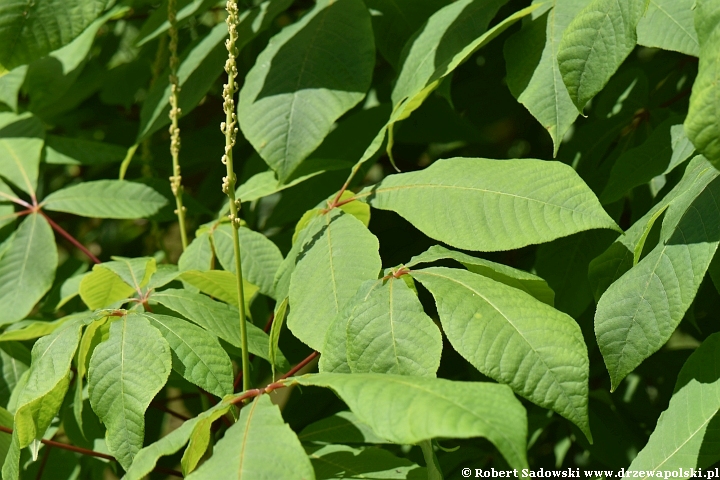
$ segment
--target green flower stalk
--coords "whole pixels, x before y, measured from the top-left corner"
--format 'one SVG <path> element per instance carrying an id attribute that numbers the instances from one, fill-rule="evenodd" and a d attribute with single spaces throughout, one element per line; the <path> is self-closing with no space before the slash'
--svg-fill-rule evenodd
<path id="1" fill-rule="evenodd" d="M 245 305 L 239 236 L 238 231 L 241 221 L 237 214 L 241 206 L 241 200 L 236 198 L 235 189 L 237 180 L 233 166 L 233 154 L 232 149 L 235 144 L 238 130 L 235 109 L 234 96 L 238 88 L 235 78 L 237 77 L 236 57 L 238 53 L 236 45 L 237 38 L 238 8 L 236 0 L 228 0 L 226 6 L 228 16 L 226 20 L 229 37 L 226 41 L 228 56 L 225 67 L 228 77 L 227 83 L 223 86 L 223 105 L 226 116 L 226 121 L 221 123 L 221 130 L 225 137 L 225 152 L 221 160 L 226 166 L 227 174 L 223 179 L 222 190 L 228 197 L 230 205 L 230 211 L 229 218 L 232 226 L 235 260 L 238 303 L 240 315 L 240 325 L 242 348 L 242 360 L 243 390 L 248 391 L 250 387 L 249 362 Z"/>
<path id="2" fill-rule="evenodd" d="M 176 213 L 178 217 L 183 252 L 188 244 L 185 221 L 186 209 L 182 202 L 183 191 L 181 171 L 179 164 L 180 140 L 180 132 L 178 121 L 181 114 L 181 110 L 178 105 L 178 97 L 180 89 L 177 73 L 179 62 L 177 53 L 178 41 L 178 33 L 176 15 L 176 0 L 169 0 L 168 5 L 169 36 L 170 40 L 169 45 L 170 57 L 169 61 L 170 71 L 169 79 L 171 88 L 169 117 L 171 121 L 169 131 L 171 139 L 170 151 L 173 164 L 173 175 L 169 178 L 172 191 L 176 201 Z"/>

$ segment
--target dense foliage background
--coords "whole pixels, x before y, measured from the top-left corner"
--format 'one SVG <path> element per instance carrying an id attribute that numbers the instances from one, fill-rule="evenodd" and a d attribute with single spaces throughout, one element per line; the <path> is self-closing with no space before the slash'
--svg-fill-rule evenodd
<path id="1" fill-rule="evenodd" d="M 720 459 L 716 415 L 720 407 L 718 327 L 720 265 L 712 261 L 720 239 L 720 126 L 717 114 L 720 1 L 710 0 L 348 0 L 241 0 L 228 23 L 236 29 L 229 46 L 226 4 L 215 0 L 35 0 L 30 3 L 0 0 L 0 427 L 3 478 L 102 479 L 192 475 L 196 478 L 464 478 L 462 469 L 559 468 L 662 470 L 711 466 Z M 179 170 L 173 169 L 172 116 L 180 130 Z M 236 88 L 228 88 L 225 69 L 237 68 Z"/>

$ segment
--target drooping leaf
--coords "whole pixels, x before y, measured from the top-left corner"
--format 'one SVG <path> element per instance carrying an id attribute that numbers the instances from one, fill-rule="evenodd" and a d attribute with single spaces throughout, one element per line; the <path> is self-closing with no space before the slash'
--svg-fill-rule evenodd
<path id="1" fill-rule="evenodd" d="M 702 344 L 689 358 L 678 375 L 674 393 L 670 401 L 668 409 L 661 414 L 656 427 L 647 444 L 631 464 L 628 470 L 644 480 L 659 471 L 673 471 L 706 468 L 720 460 L 720 456 L 715 446 L 720 440 L 717 415 L 720 410 L 720 379 L 717 374 L 720 370 L 720 334 L 712 334 Z"/>
<path id="2" fill-rule="evenodd" d="M 194 470 L 205 455 L 210 444 L 211 436 L 211 429 L 214 421 L 226 414 L 229 409 L 229 404 L 224 408 L 219 408 L 215 407 L 204 413 L 199 416 L 199 420 L 193 429 L 188 441 L 188 445 L 181 460 L 183 474 L 187 475 Z M 223 405 L 222 401 L 217 405 Z"/>
<path id="3" fill-rule="evenodd" d="M 386 450 L 374 447 L 364 448 L 355 448 L 345 445 L 306 446 L 318 480 L 341 480 L 347 478 L 402 479 L 424 480 L 429 478 L 426 469 L 404 458 L 399 458 Z"/>
<path id="4" fill-rule="evenodd" d="M 454 158 L 437 161 L 424 170 L 388 176 L 378 184 L 364 190 L 357 196 L 376 208 L 395 211 L 428 236 L 458 248 L 482 251 L 509 250 L 532 244 L 541 243 L 582 231 L 597 228 L 617 229 L 616 225 L 602 208 L 595 196 L 570 167 L 561 163 L 527 159 L 502 161 L 484 159 Z"/>
<path id="5" fill-rule="evenodd" d="M 201 467 L 186 477 L 190 480 L 261 479 L 315 480 L 315 475 L 312 466 L 296 435 L 284 421 L 277 406 L 273 405 L 268 395 L 262 395 L 241 410 L 240 417 L 234 426 L 229 428 L 222 440 L 215 446 L 213 454 Z"/>
<path id="6" fill-rule="evenodd" d="M 546 15 L 539 16 L 525 25 L 522 30 L 510 38 L 505 45 L 505 55 L 508 72 L 508 86 L 513 94 L 548 131 L 553 140 L 555 156 L 563 138 L 580 113 L 571 98 L 562 80 L 557 57 L 560 42 L 567 27 L 578 12 L 588 4 L 589 0 L 572 1 L 562 0 L 553 0 L 551 8 Z"/>
<path id="7" fill-rule="evenodd" d="M 195 270 L 189 270 L 180 274 L 180 278 L 185 282 L 195 287 L 204 293 L 236 307 L 239 306 L 238 300 L 236 275 L 228 271 L 220 270 L 199 271 Z M 243 285 L 246 311 L 249 311 L 249 307 L 254 297 L 258 290 L 258 287 L 244 280 Z"/>
<path id="8" fill-rule="evenodd" d="M 621 380 L 645 359 L 663 346 L 678 325 L 694 298 L 720 241 L 720 207 L 716 200 L 720 195 L 720 179 L 715 178 L 695 197 L 688 195 L 670 204 L 665 215 L 659 244 L 645 257 L 610 286 L 599 301 L 595 317 L 595 331 L 611 380 L 613 389 L 617 388 Z"/>
<path id="9" fill-rule="evenodd" d="M 498 381 L 510 385 L 516 392 L 537 404 L 555 411 L 580 427 L 587 437 L 591 438 L 587 416 L 589 365 L 587 350 L 580 328 L 573 319 L 521 291 L 468 271 L 439 267 L 411 271 L 411 275 L 425 286 L 434 296 L 445 334 L 455 349 L 481 372 Z"/>
<path id="10" fill-rule="evenodd" d="M 25 317 L 52 286 L 58 261 L 58 256 L 52 229 L 45 218 L 40 214 L 34 213 L 29 215 L 20 225 L 12 241 L 8 250 L 0 259 L 0 323 L 12 323 Z"/>
<path id="11" fill-rule="evenodd" d="M 0 112 L 0 176 L 28 194 L 34 194 L 37 187 L 40 160 L 44 139 L 44 128 L 39 119 L 28 112 L 18 115 L 8 112 Z M 0 25 L 0 38 L 2 35 L 2 25 Z"/>
<path id="12" fill-rule="evenodd" d="M 240 243 L 243 277 L 250 283 L 259 287 L 261 293 L 273 296 L 273 278 L 282 260 L 282 255 L 276 245 L 261 233 L 253 231 L 245 227 L 240 227 L 238 234 Z M 218 259 L 225 270 L 236 273 L 233 235 L 232 228 L 229 224 L 221 224 L 212 231 L 212 239 Z"/>
<path id="13" fill-rule="evenodd" d="M 527 466 L 526 453 L 527 420 L 525 410 L 507 386 L 492 383 L 470 382 L 455 382 L 443 379 L 415 377 L 381 374 L 343 374 L 325 373 L 290 378 L 292 383 L 330 388 L 338 394 L 360 421 L 371 427 L 377 435 L 399 444 L 414 444 L 436 437 L 462 438 L 485 437 L 495 445 L 511 467 L 520 469 Z"/>
<path id="14" fill-rule="evenodd" d="M 119 275 L 101 265 L 93 267 L 93 271 L 85 275 L 80 282 L 79 291 L 80 296 L 84 303 L 92 310 L 110 306 L 116 302 L 132 297 L 135 293 L 135 289 L 121 279 Z"/>
<path id="15" fill-rule="evenodd" d="M 144 415 L 151 401 L 164 385 L 170 373 L 171 363 L 170 347 L 157 328 L 153 327 L 147 319 L 139 315 L 131 313 L 110 324 L 110 335 L 108 339 L 96 347 L 90 360 L 88 381 L 90 401 L 93 409 L 107 429 L 106 440 L 109 450 L 126 470 L 130 467 L 136 454 L 143 446 L 145 427 Z"/>
<path id="16" fill-rule="evenodd" d="M 33 340 L 50 334 L 56 330 L 65 323 L 75 318 L 79 315 L 84 316 L 82 313 L 67 316 L 54 321 L 37 321 L 31 322 L 18 329 L 9 329 L 3 332 L 0 336 L 0 342 L 9 341 L 20 341 Z"/>
<path id="17" fill-rule="evenodd" d="M 376 279 L 381 267 L 381 262 L 378 251 L 379 246 L 377 238 L 369 232 L 363 224 L 353 216 L 336 209 L 321 217 L 322 226 L 320 231 L 311 238 L 305 239 L 290 281 L 289 290 L 290 313 L 287 320 L 289 328 L 295 336 L 315 350 L 322 349 L 326 331 L 334 317 L 357 290 L 364 281 Z"/>
<path id="18" fill-rule="evenodd" d="M 410 268 L 425 263 L 432 263 L 444 259 L 452 259 L 462 264 L 471 272 L 482 275 L 515 288 L 519 289 L 531 295 L 539 300 L 553 306 L 555 294 L 544 279 L 530 273 L 497 263 L 448 249 L 436 244 L 423 253 L 412 258 L 404 267 Z"/>
<path id="19" fill-rule="evenodd" d="M 45 154 L 44 161 L 49 164 L 78 165 L 94 165 L 112 163 L 118 163 L 122 161 L 126 154 L 126 149 L 120 146 L 108 143 L 63 136 L 47 135 L 45 143 Z"/>
<path id="20" fill-rule="evenodd" d="M 694 0 L 649 0 L 647 11 L 637 25 L 637 43 L 644 46 L 676 51 L 689 55 L 699 56 L 699 45 L 694 26 L 693 15 Z"/>
<path id="21" fill-rule="evenodd" d="M 619 2 L 615 0 L 591 0 L 573 19 L 567 27 L 559 44 L 557 57 L 562 78 L 575 105 L 581 112 L 590 99 L 600 92 L 620 65 L 635 47 L 637 39 L 636 34 L 636 27 L 645 10 L 647 0 L 631 0 Z"/>
<path id="22" fill-rule="evenodd" d="M 0 74 L 17 66 L 29 63 L 69 43 L 82 32 L 112 3 L 107 0 L 39 0 L 33 3 L 13 2 L 5 3 L 0 11 L 0 17 L 4 20 L 0 24 L 0 43 L 7 46 L 0 55 Z"/>
<path id="23" fill-rule="evenodd" d="M 27 65 L 16 67 L 16 68 L 0 77 L 0 102 L 4 103 L 14 111 L 17 111 L 18 95 L 25 78 L 27 71 Z"/>
<path id="24" fill-rule="evenodd" d="M 269 335 L 269 349 L 268 354 L 272 369 L 273 381 L 275 378 L 275 367 L 277 363 L 277 358 L 279 350 L 279 340 L 283 325 L 284 325 L 287 313 L 288 301 L 287 297 L 277 304 L 274 313 L 271 329 Z"/>
<path id="25" fill-rule="evenodd" d="M 311 152 L 320 145 L 338 118 L 362 100 L 371 82 L 375 58 L 373 33 L 369 13 L 361 0 L 319 0 L 315 7 L 296 23 L 286 27 L 270 41 L 269 45 L 258 57 L 255 65 L 247 75 L 239 96 L 238 107 L 239 124 L 245 136 L 261 156 L 277 173 L 280 180 L 284 181 Z"/>
<path id="26" fill-rule="evenodd" d="M 106 338 L 103 338 L 103 333 L 107 331 L 107 323 L 108 317 L 103 317 L 87 326 L 81 338 L 78 349 L 76 366 L 75 387 L 75 392 L 73 402 L 73 415 L 80 433 L 87 439 L 84 427 L 83 409 L 84 405 L 83 392 L 85 383 L 83 378 L 86 376 L 89 362 L 95 347 Z"/>
<path id="27" fill-rule="evenodd" d="M 233 392 L 233 369 L 230 359 L 215 337 L 194 324 L 185 320 L 165 315 L 146 313 L 142 315 L 148 319 L 153 326 L 158 329 L 167 342 L 174 354 L 172 358 L 177 359 L 175 368 L 182 376 L 192 383 L 221 398 Z"/>
<path id="28" fill-rule="evenodd" d="M 342 411 L 337 413 L 312 424 L 303 429 L 298 436 L 302 442 L 308 442 L 326 444 L 384 444 L 389 442 L 377 436 L 370 427 L 359 421 L 355 415 L 349 411 Z"/>
<path id="29" fill-rule="evenodd" d="M 142 184 L 118 180 L 98 180 L 77 184 L 52 193 L 43 202 L 45 210 L 65 212 L 95 218 L 132 219 L 149 217 L 157 212 L 167 203 L 166 199 L 151 188 Z"/>

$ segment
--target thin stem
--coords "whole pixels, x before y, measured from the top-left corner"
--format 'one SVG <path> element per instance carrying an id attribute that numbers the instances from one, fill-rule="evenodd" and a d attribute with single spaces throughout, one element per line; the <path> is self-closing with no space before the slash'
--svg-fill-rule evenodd
<path id="1" fill-rule="evenodd" d="M 318 356 L 318 351 L 313 351 L 310 355 L 300 362 L 288 372 L 280 377 L 279 380 L 283 380 L 288 378 L 294 375 L 309 363 L 316 357 Z"/>
<path id="2" fill-rule="evenodd" d="M 232 226 L 235 260 L 236 280 L 242 349 L 242 370 L 243 390 L 250 390 L 249 359 L 245 304 L 239 235 L 240 219 L 237 214 L 241 203 L 235 196 L 236 177 L 233 166 L 233 154 L 232 149 L 235 143 L 238 130 L 235 109 L 234 95 L 238 88 L 235 79 L 237 75 L 237 71 L 235 59 L 239 51 L 235 45 L 237 38 L 238 8 L 236 0 L 228 0 L 226 6 L 228 13 L 227 22 L 229 37 L 225 44 L 229 53 L 225 68 L 229 79 L 223 88 L 224 108 L 226 119 L 221 125 L 221 130 L 225 135 L 225 153 L 221 159 L 226 166 L 227 176 L 223 178 L 222 190 L 228 196 L 230 205 L 230 221 Z"/>
<path id="3" fill-rule="evenodd" d="M 186 421 L 190 419 L 190 418 L 163 405 L 159 404 L 155 402 L 151 402 L 150 406 L 156 409 L 164 412 L 181 420 Z"/>
<path id="4" fill-rule="evenodd" d="M 182 197 L 184 192 L 179 162 L 180 142 L 180 132 L 178 121 L 181 114 L 181 110 L 178 105 L 178 97 L 180 89 L 177 73 L 179 62 L 177 53 L 178 41 L 178 33 L 176 15 L 176 0 L 168 0 L 168 19 L 170 24 L 169 33 L 170 40 L 169 44 L 170 56 L 170 75 L 169 79 L 171 84 L 170 109 L 169 117 L 172 121 L 169 129 L 171 140 L 170 150 L 173 164 L 173 175 L 169 178 L 172 191 L 176 201 L 176 212 L 178 219 L 183 251 L 187 248 L 188 243 L 185 220 L 186 209 L 183 205 Z"/>
<path id="5" fill-rule="evenodd" d="M 32 205 L 26 202 L 21 199 L 0 191 L 0 197 L 4 198 L 12 202 L 28 208 L 32 208 Z"/>
<path id="6" fill-rule="evenodd" d="M 38 209 L 38 213 L 42 215 L 48 222 L 54 230 L 65 238 L 81 251 L 96 264 L 100 264 L 102 262 L 76 239 L 56 223 L 50 218 L 42 211 Z"/>

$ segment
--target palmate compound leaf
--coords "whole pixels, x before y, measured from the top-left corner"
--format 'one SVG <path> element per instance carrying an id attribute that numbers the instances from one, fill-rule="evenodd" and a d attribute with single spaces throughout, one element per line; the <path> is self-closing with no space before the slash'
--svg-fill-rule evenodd
<path id="1" fill-rule="evenodd" d="M 164 385 L 171 371 L 171 351 L 168 343 L 158 330 L 145 318 L 137 314 L 130 313 L 111 323 L 109 338 L 96 347 L 90 360 L 88 378 L 90 402 L 94 411 L 107 428 L 106 439 L 109 450 L 126 470 L 130 467 L 136 454 L 143 447 L 145 424 L 144 415 L 151 401 Z"/>
<path id="2" fill-rule="evenodd" d="M 490 279 L 467 271 L 442 267 L 432 267 L 411 271 L 411 275 L 431 292 L 434 297 L 445 334 L 455 349 L 476 368 L 489 377 L 511 386 L 515 392 L 539 405 L 553 410 L 576 424 L 591 439 L 587 415 L 589 366 L 587 351 L 580 328 L 572 318 L 521 291 Z"/>
<path id="3" fill-rule="evenodd" d="M 504 51 L 508 70 L 507 83 L 512 93 L 548 131 L 553 140 L 555 156 L 563 138 L 580 113 L 571 98 L 563 82 L 557 58 L 558 50 L 563 33 L 574 17 L 591 0 L 553 0 L 549 11 L 544 15 L 536 16 L 506 42 Z"/>
<path id="4" fill-rule="evenodd" d="M 561 163 L 530 159 L 512 160 L 497 160 L 466 158 L 438 160 L 425 170 L 388 176 L 376 185 L 365 189 L 356 196 L 376 208 L 395 211 L 428 236 L 458 248 L 481 251 L 501 251 L 541 243 L 582 231 L 598 228 L 618 229 L 614 222 L 601 207 L 596 197 L 570 166 Z"/>
<path id="5" fill-rule="evenodd" d="M 595 317 L 595 330 L 599 346 L 609 373 L 613 389 L 617 388 L 621 380 L 644 360 L 663 346 L 677 327 L 694 298 L 720 241 L 720 178 L 714 178 L 697 196 L 685 195 L 669 205 L 663 223 L 659 244 L 646 256 L 610 286 L 599 301 Z"/>
<path id="6" fill-rule="evenodd" d="M 88 316 L 82 316 L 67 322 L 50 334 L 37 341 L 33 347 L 31 367 L 17 399 L 15 412 L 12 444 L 4 463 L 2 473 L 4 479 L 17 479 L 19 474 L 18 465 L 20 449 L 29 446 L 34 440 L 42 438 L 61 405 L 69 384 L 71 363 L 80 340 L 81 328 L 92 319 Z"/>
<path id="7" fill-rule="evenodd" d="M 289 300 L 290 310 L 287 321 L 288 327 L 296 337 L 314 349 L 320 351 L 323 346 L 326 332 L 335 316 L 353 296 L 364 281 L 376 279 L 381 267 L 378 240 L 357 218 L 338 209 L 334 209 L 328 213 L 319 217 L 309 228 L 321 227 L 311 236 L 304 236 L 289 286 Z"/>
<path id="8" fill-rule="evenodd" d="M 635 47 L 637 39 L 636 34 L 636 26 L 645 11 L 647 0 L 591 0 L 573 19 L 567 27 L 559 44 L 557 57 L 561 74 L 571 98 L 578 110 L 582 111 L 588 101 L 601 91 L 620 65 Z"/>
<path id="9" fill-rule="evenodd" d="M 707 338 L 697 350 L 689 357 L 678 376 L 675 390 L 668 407 L 661 415 L 656 427 L 647 444 L 627 469 L 638 474 L 638 479 L 652 477 L 655 472 L 686 470 L 708 467 L 720 460 L 720 455 L 716 447 L 720 439 L 719 416 L 720 404 L 720 335 L 716 333 Z M 681 474 L 680 479 L 690 476 Z"/>
<path id="10" fill-rule="evenodd" d="M 650 0 L 646 12 L 637 25 L 637 43 L 644 46 L 676 51 L 689 55 L 698 56 L 700 48 L 694 25 L 693 17 L 695 0 Z"/>
<path id="11" fill-rule="evenodd" d="M 43 206 L 46 210 L 63 212 L 95 218 L 130 219 L 144 218 L 149 217 L 158 212 L 168 202 L 165 198 L 147 185 L 120 180 L 98 180 L 80 183 L 52 193 L 43 202 Z"/>
<path id="12" fill-rule="evenodd" d="M 296 435 L 284 421 L 278 407 L 272 403 L 268 395 L 261 395 L 242 409 L 238 421 L 228 429 L 223 438 L 215 446 L 212 457 L 191 474 L 187 476 L 188 480 L 244 480 L 273 480 L 277 479 L 298 480 L 315 480 L 315 474 L 311 463 Z"/>
<path id="13" fill-rule="evenodd" d="M 416 444 L 436 437 L 457 438 L 485 437 L 494 444 L 512 468 L 527 468 L 526 451 L 527 423 L 526 412 L 509 387 L 499 384 L 475 382 L 456 382 L 443 379 L 367 373 L 356 374 L 322 373 L 290 378 L 288 383 L 329 388 L 336 392 L 349 407 L 359 420 L 372 428 L 377 435 L 397 444 Z"/>
<path id="14" fill-rule="evenodd" d="M 238 121 L 244 135 L 267 163 L 277 172 L 279 180 L 285 181 L 299 164 L 322 143 L 338 118 L 362 100 L 371 82 L 375 58 L 374 40 L 369 12 L 361 0 L 319 0 L 314 8 L 297 22 L 285 28 L 270 40 L 268 46 L 258 57 L 255 65 L 248 74 L 238 99 Z"/>
<path id="15" fill-rule="evenodd" d="M 0 259 L 0 323 L 5 324 L 20 320 L 30 313 L 34 306 L 52 286 L 58 261 L 57 249 L 52 229 L 45 218 L 40 214 L 34 213 L 29 215 L 20 225 L 13 238 L 8 249 Z"/>
<path id="16" fill-rule="evenodd" d="M 186 320 L 170 316 L 150 313 L 140 314 L 148 319 L 153 326 L 158 329 L 169 345 L 173 353 L 174 369 L 190 382 L 221 398 L 233 392 L 233 367 L 230 359 L 215 337 L 205 330 Z"/>

